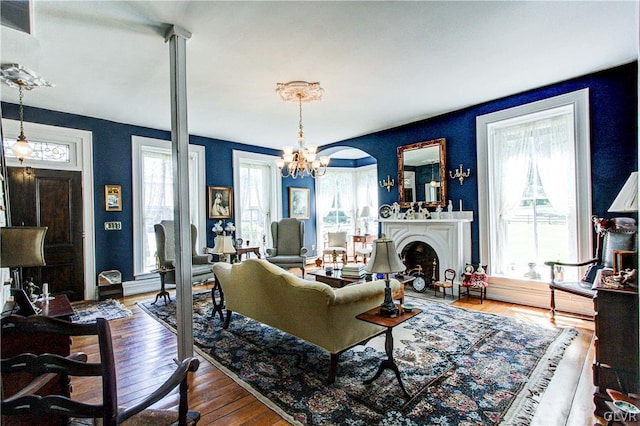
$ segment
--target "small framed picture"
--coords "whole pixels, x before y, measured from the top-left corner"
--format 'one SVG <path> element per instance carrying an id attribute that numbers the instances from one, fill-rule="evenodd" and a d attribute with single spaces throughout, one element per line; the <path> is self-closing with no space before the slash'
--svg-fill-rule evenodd
<path id="1" fill-rule="evenodd" d="M 304 219 L 309 219 L 310 215 L 310 188 L 301 188 L 289 187 L 289 215 L 291 218 Z"/>
<path id="2" fill-rule="evenodd" d="M 209 213 L 208 217 L 211 219 L 222 219 L 231 218 L 233 209 L 232 202 L 232 188 L 224 186 L 208 186 L 208 209 Z"/>
<path id="3" fill-rule="evenodd" d="M 121 185 L 105 185 L 105 211 L 122 211 L 122 200 Z"/>

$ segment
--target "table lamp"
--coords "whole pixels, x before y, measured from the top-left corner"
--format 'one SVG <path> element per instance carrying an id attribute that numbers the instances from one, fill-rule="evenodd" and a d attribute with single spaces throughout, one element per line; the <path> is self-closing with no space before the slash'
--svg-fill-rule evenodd
<path id="1" fill-rule="evenodd" d="M 389 274 L 406 270 L 406 268 L 396 251 L 394 241 L 383 236 L 381 239 L 374 240 L 372 248 L 371 258 L 365 267 L 365 272 L 370 274 L 373 273 L 380 273 L 384 274 L 385 284 L 385 297 L 383 303 L 380 307 L 380 315 L 388 317 L 395 317 L 399 315 L 399 310 L 393 302 L 389 280 Z"/>
<path id="2" fill-rule="evenodd" d="M 0 227 L 0 267 L 5 267 L 12 268 L 11 273 L 14 281 L 12 287 L 18 289 L 22 289 L 22 267 L 28 267 L 45 266 L 44 251 L 44 241 L 48 227 Z"/>
<path id="3" fill-rule="evenodd" d="M 607 212 L 638 212 L 638 172 L 632 172 L 630 176 L 620 191 Z"/>
<path id="4" fill-rule="evenodd" d="M 230 262 L 230 256 L 227 255 L 231 254 L 236 253 L 233 243 L 231 235 L 220 235 L 215 238 L 215 243 L 213 248 L 212 253 L 219 255 L 221 259 L 225 262 Z"/>

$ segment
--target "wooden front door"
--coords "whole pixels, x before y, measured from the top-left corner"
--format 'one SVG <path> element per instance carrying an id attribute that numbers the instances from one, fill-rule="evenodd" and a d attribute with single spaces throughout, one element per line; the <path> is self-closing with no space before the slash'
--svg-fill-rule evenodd
<path id="1" fill-rule="evenodd" d="M 8 167 L 11 214 L 12 226 L 48 226 L 44 249 L 46 266 L 34 268 L 23 268 L 23 277 L 33 277 L 36 285 L 41 286 L 43 282 L 49 283 L 50 293 L 65 293 L 71 301 L 84 300 L 83 230 L 81 172 L 26 168 L 22 167 Z"/>

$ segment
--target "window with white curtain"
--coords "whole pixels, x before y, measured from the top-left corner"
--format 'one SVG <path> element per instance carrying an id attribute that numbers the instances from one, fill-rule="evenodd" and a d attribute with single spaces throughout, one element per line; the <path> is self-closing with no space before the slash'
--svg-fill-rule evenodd
<path id="1" fill-rule="evenodd" d="M 491 274 L 516 279 L 547 279 L 549 273 L 543 261 L 560 260 L 568 261 L 587 258 L 590 248 L 590 196 L 587 92 L 581 91 L 489 115 L 478 117 L 478 149 L 480 220 L 480 262 L 490 265 Z"/>
<path id="2" fill-rule="evenodd" d="M 375 223 L 368 222 L 369 218 L 362 217 L 361 213 L 364 206 L 369 206 L 372 212 L 377 212 L 377 171 L 375 165 L 355 169 L 333 168 L 328 168 L 326 174 L 320 178 L 316 179 L 316 213 L 317 235 L 317 246 L 321 250 L 327 237 L 327 232 L 347 231 L 348 235 L 352 235 L 359 231 L 364 234 L 366 226 L 370 233 L 376 234 Z"/>
<path id="3" fill-rule="evenodd" d="M 234 186 L 235 208 L 234 215 L 236 222 L 236 236 L 253 247 L 260 247 L 262 251 L 266 251 L 266 247 L 272 247 L 270 229 L 271 222 L 281 218 L 280 196 L 281 192 L 281 180 L 274 162 L 276 157 L 242 151 L 234 151 Z"/>
<path id="4" fill-rule="evenodd" d="M 174 207 L 173 186 L 173 170 L 171 142 L 141 137 L 133 136 L 132 141 L 133 146 L 134 230 L 134 275 L 138 276 L 148 273 L 156 267 L 156 246 L 154 225 L 163 220 L 172 220 Z M 206 210 L 205 197 L 205 177 L 204 146 L 189 145 L 189 215 L 191 223 L 195 225 L 198 230 L 198 240 L 196 244 L 199 254 L 206 244 L 205 214 Z"/>

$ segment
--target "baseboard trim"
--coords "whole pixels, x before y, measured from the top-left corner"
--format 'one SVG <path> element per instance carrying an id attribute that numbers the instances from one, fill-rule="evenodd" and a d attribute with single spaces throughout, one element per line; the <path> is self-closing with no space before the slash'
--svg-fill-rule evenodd
<path id="1" fill-rule="evenodd" d="M 512 282 L 502 279 L 492 279 L 493 277 L 489 281 L 489 285 L 487 289 L 487 298 L 493 300 L 501 301 L 535 307 L 550 309 L 550 290 L 547 283 L 536 281 L 522 281 Z M 589 316 L 594 316 L 594 307 L 591 299 L 574 295 L 556 290 L 555 295 L 556 309 L 560 311 Z"/>

